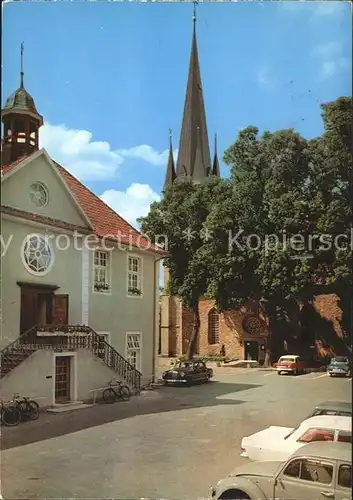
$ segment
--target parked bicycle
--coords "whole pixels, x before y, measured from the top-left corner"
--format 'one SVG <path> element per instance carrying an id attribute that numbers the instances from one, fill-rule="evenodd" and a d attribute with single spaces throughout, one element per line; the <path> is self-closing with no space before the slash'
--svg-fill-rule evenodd
<path id="1" fill-rule="evenodd" d="M 19 393 L 15 393 L 13 396 L 13 402 L 20 412 L 21 416 L 21 420 L 26 420 L 28 419 L 33 420 L 38 419 L 39 415 L 39 405 L 37 402 L 26 397 L 21 397 Z"/>
<path id="2" fill-rule="evenodd" d="M 16 426 L 20 423 L 21 419 L 21 413 L 17 406 L 12 403 L 14 402 L 9 402 L 5 403 L 1 399 L 0 406 L 0 412 L 1 424 L 10 427 Z"/>
<path id="3" fill-rule="evenodd" d="M 120 381 L 116 381 L 113 385 L 113 379 L 109 383 L 109 387 L 103 391 L 103 401 L 109 404 L 113 403 L 120 399 L 126 401 L 130 399 L 131 394 L 130 390 L 128 386 L 124 385 Z"/>

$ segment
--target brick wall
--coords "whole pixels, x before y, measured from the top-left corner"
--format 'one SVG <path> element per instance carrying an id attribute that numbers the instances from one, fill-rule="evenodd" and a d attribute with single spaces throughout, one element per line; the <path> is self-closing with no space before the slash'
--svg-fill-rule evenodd
<path id="1" fill-rule="evenodd" d="M 315 309 L 320 315 L 323 318 L 330 322 L 338 338 L 343 338 L 343 334 L 341 324 L 343 314 L 342 310 L 339 305 L 340 298 L 335 294 L 328 294 L 326 295 L 320 295 L 316 297 L 313 303 Z"/>
<path id="2" fill-rule="evenodd" d="M 208 315 L 215 302 L 206 299 L 202 299 L 199 306 L 200 310 L 200 332 L 198 343 L 197 354 L 204 355 L 219 355 L 222 344 L 224 344 L 227 356 L 232 357 L 244 358 L 244 342 L 251 340 L 257 340 L 266 346 L 266 339 L 269 335 L 269 321 L 258 303 L 250 301 L 243 307 L 236 310 L 221 313 L 219 317 L 219 343 L 210 345 L 208 335 Z M 311 327 L 316 329 L 316 337 L 325 339 L 320 345 L 319 352 L 323 352 L 322 345 L 331 346 L 329 352 L 340 353 L 340 345 L 343 334 L 341 325 L 342 315 L 339 299 L 335 294 L 317 295 L 313 302 L 313 306 L 319 321 Z M 193 320 L 193 315 L 191 311 L 181 305 L 180 301 L 175 297 L 169 297 L 168 307 L 162 301 L 162 315 L 163 321 L 169 321 L 169 342 L 168 355 L 174 355 L 186 354 L 192 330 Z M 261 325 L 261 335 L 251 335 L 244 331 L 243 325 L 244 319 L 249 314 L 258 318 Z"/>
<path id="3" fill-rule="evenodd" d="M 244 341 L 247 339 L 253 339 L 263 342 L 263 338 L 257 336 L 253 337 L 245 332 L 243 328 L 243 319 L 248 314 L 258 316 L 262 326 L 262 332 L 268 332 L 268 328 L 267 323 L 262 316 L 259 305 L 251 301 L 243 307 L 237 310 L 220 313 L 219 318 L 219 342 L 216 344 L 209 344 L 208 329 L 209 322 L 208 317 L 210 311 L 214 305 L 214 301 L 205 299 L 202 299 L 199 304 L 200 316 L 200 332 L 198 342 L 198 354 L 203 355 L 219 355 L 221 347 L 224 344 L 227 356 L 242 358 L 244 357 Z M 193 320 L 193 316 L 190 310 L 183 308 L 182 317 L 183 355 L 187 349 L 192 331 Z"/>

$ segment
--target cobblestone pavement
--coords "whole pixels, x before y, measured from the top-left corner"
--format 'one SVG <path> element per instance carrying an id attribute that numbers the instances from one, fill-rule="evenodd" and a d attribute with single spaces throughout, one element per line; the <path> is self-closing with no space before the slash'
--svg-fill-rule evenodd
<path id="1" fill-rule="evenodd" d="M 15 428 L 4 428 L 2 434 L 2 493 L 5 499 L 60 498 L 106 498 L 127 499 L 146 498 L 195 499 L 208 496 L 209 488 L 244 460 L 239 455 L 240 438 L 270 425 L 294 426 L 309 413 L 315 404 L 328 399 L 351 400 L 351 380 L 330 378 L 321 373 L 313 373 L 297 377 L 285 376 L 279 378 L 275 372 L 262 370 L 238 368 L 223 374 L 218 373 L 212 383 L 191 387 L 165 387 L 144 393 L 128 402 L 111 405 L 97 405 L 93 408 L 58 414 L 43 414 L 38 421 L 23 424 Z"/>

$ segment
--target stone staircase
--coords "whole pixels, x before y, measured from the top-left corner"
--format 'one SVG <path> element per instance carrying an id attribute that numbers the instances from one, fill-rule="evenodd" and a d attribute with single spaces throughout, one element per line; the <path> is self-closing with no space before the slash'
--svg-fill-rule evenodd
<path id="1" fill-rule="evenodd" d="M 94 355 L 100 359 L 121 378 L 123 379 L 133 392 L 137 393 L 140 391 L 142 374 L 134 367 L 108 343 L 89 326 L 81 325 L 39 325 L 33 327 L 29 330 L 21 335 L 13 342 L 0 351 L 0 378 L 3 378 L 18 366 L 31 355 L 39 350 L 50 350 L 59 352 L 68 351 L 72 351 L 82 348 L 89 349 Z"/>

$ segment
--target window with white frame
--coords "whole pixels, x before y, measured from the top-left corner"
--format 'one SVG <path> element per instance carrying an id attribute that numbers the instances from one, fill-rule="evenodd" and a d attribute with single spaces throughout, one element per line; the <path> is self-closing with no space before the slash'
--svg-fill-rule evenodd
<path id="1" fill-rule="evenodd" d="M 94 252 L 94 291 L 99 292 L 105 293 L 109 292 L 111 288 L 110 277 L 110 254 L 105 251 L 98 250 Z"/>
<path id="2" fill-rule="evenodd" d="M 141 364 L 141 333 L 127 333 L 126 338 L 126 358 L 129 363 L 136 369 L 140 370 Z"/>
<path id="3" fill-rule="evenodd" d="M 142 262 L 140 257 L 132 256 L 128 256 L 128 296 L 141 296 L 142 294 Z"/>

